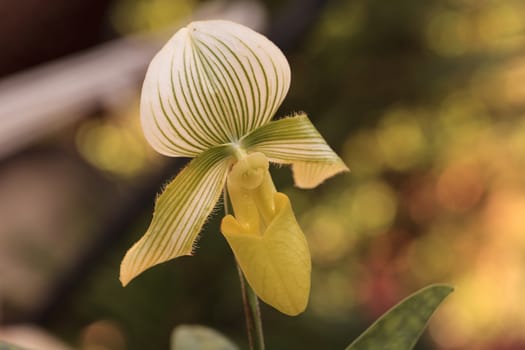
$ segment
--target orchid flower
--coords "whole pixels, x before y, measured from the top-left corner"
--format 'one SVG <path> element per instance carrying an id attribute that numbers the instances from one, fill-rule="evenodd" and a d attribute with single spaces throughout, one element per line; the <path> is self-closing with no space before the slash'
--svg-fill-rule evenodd
<path id="1" fill-rule="evenodd" d="M 285 314 L 296 315 L 305 309 L 309 298 L 311 261 L 307 242 L 294 216 L 288 197 L 276 191 L 269 170 L 269 163 L 291 164 L 295 185 L 301 188 L 313 188 L 329 177 L 348 169 L 320 135 L 304 113 L 274 121 L 270 121 L 287 94 L 290 83 L 290 67 L 282 52 L 264 36 L 242 25 L 222 20 L 194 22 L 179 30 L 154 57 L 148 68 L 141 95 L 141 123 L 147 140 L 155 150 L 166 156 L 193 158 L 157 198 L 152 221 L 145 235 L 129 249 L 121 264 L 120 279 L 123 285 L 152 266 L 183 255 L 192 255 L 198 234 L 218 201 L 226 184 L 234 215 L 228 215 L 222 220 L 221 229 L 250 285 L 261 299 Z"/>

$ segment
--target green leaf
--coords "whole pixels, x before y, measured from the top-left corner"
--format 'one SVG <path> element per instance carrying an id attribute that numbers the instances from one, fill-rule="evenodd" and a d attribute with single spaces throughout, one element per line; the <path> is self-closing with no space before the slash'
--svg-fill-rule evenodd
<path id="1" fill-rule="evenodd" d="M 153 219 L 146 233 L 126 254 L 121 264 L 120 279 L 124 286 L 132 279 L 145 270 L 155 265 L 183 255 L 191 255 L 195 241 L 204 223 L 220 197 L 226 178 L 230 160 L 227 145 L 210 149 L 192 160 L 165 189 L 163 193 L 157 198 Z"/>
<path id="2" fill-rule="evenodd" d="M 28 350 L 23 348 L 10 344 L 6 343 L 2 341 L 0 341 L 0 350 Z"/>
<path id="3" fill-rule="evenodd" d="M 195 156 L 205 150 L 218 145 L 237 141 L 244 135 L 269 121 L 273 116 L 288 92 L 290 81 L 290 70 L 287 60 L 279 49 L 264 36 L 242 25 L 222 20 L 193 22 L 178 31 L 157 54 L 150 64 L 144 82 L 141 99 L 141 119 L 145 135 L 150 144 L 160 153 L 170 156 Z"/>
<path id="4" fill-rule="evenodd" d="M 345 350 L 365 350 L 373 349 L 396 350 L 408 350 L 413 349 L 433 313 L 446 297 L 453 291 L 452 287 L 445 285 L 433 285 L 422 289 L 403 300 L 383 315 L 375 322 L 350 345 Z"/>
<path id="5" fill-rule="evenodd" d="M 238 350 L 238 347 L 223 335 L 214 329 L 198 325 L 183 325 L 176 327 L 172 333 L 171 342 L 171 350 Z"/>
<path id="6" fill-rule="evenodd" d="M 301 188 L 314 188 L 328 178 L 340 172 L 348 171 L 348 168 L 335 152 L 329 146 L 313 125 L 305 114 L 301 114 L 271 122 L 255 130 L 241 140 L 241 146 L 251 152 L 263 152 L 272 162 L 284 164 L 292 164 L 295 184 Z"/>

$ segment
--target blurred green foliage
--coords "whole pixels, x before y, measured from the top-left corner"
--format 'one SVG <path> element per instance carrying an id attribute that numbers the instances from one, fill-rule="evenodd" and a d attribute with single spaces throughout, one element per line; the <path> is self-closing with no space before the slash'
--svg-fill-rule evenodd
<path id="1" fill-rule="evenodd" d="M 180 325 L 174 329 L 171 339 L 171 350 L 238 350 L 238 347 L 221 334 L 211 328 L 197 325 Z"/>

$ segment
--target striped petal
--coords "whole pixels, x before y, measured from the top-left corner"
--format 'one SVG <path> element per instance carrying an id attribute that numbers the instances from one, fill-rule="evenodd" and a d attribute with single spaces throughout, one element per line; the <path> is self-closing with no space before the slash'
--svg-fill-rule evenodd
<path id="1" fill-rule="evenodd" d="M 202 227 L 218 200 L 225 182 L 229 165 L 231 161 L 228 156 L 228 150 L 225 146 L 210 149 L 192 160 L 165 189 L 163 193 L 157 198 L 153 219 L 146 233 L 126 254 L 121 264 L 120 279 L 124 287 L 132 279 L 145 270 L 155 265 L 183 255 L 191 255 L 196 238 Z"/>
<path id="2" fill-rule="evenodd" d="M 301 188 L 314 188 L 328 178 L 340 172 L 349 171 L 349 169 L 339 157 L 328 145 L 305 114 L 281 119 L 267 124 L 252 132 L 241 140 L 241 146 L 251 152 L 262 152 L 273 162 L 283 164 L 292 164 L 295 184 Z"/>
<path id="3" fill-rule="evenodd" d="M 242 25 L 222 20 L 194 22 L 177 32 L 153 59 L 148 69 L 143 87 L 141 101 L 141 119 L 146 138 L 157 151 L 168 156 L 194 156 L 211 147 L 230 142 L 236 142 L 243 136 L 270 120 L 286 95 L 290 82 L 290 69 L 285 57 L 277 47 L 265 37 Z"/>

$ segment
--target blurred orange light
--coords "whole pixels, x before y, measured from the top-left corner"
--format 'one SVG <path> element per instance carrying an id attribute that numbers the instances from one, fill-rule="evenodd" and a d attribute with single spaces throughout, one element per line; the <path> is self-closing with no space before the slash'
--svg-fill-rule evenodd
<path id="1" fill-rule="evenodd" d="M 482 179 L 480 170 L 472 166 L 461 164 L 452 164 L 442 172 L 438 180 L 436 190 L 438 200 L 441 205 L 447 209 L 457 212 L 464 212 L 470 209 L 479 202 L 484 191 L 485 185 Z"/>

